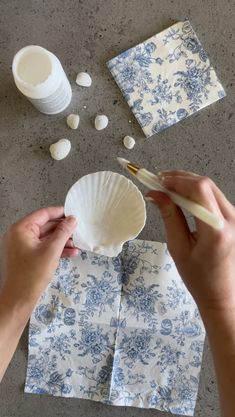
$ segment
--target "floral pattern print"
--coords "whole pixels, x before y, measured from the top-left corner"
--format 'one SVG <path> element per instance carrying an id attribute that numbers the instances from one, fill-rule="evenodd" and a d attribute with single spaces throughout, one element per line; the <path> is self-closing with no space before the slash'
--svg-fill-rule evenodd
<path id="1" fill-rule="evenodd" d="M 108 67 L 142 128 L 146 137 L 150 137 L 185 118 L 208 105 L 224 97 L 226 94 L 211 65 L 208 57 L 194 31 L 189 21 L 178 23 L 138 45 L 124 52 L 107 62 Z"/>
<path id="2" fill-rule="evenodd" d="M 29 335 L 29 353 L 25 392 L 67 397 L 76 397 L 90 399 L 108 404 L 153 408 L 183 415 L 193 415 L 197 393 L 205 333 L 197 307 L 178 274 L 165 244 L 138 240 L 133 240 L 125 244 L 122 252 L 118 257 L 110 258 L 82 251 L 76 259 L 62 259 L 53 280 L 41 297 L 31 317 Z M 142 64 L 149 54 L 140 58 Z"/>

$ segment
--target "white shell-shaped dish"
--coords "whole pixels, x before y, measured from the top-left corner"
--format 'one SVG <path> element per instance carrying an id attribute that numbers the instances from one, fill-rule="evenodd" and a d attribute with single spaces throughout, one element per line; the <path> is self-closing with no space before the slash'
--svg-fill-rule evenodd
<path id="1" fill-rule="evenodd" d="M 55 143 L 51 144 L 49 149 L 51 154 L 51 157 L 56 160 L 61 160 L 65 158 L 69 153 L 71 149 L 71 143 L 68 139 L 62 138 L 64 139 L 61 139 Z"/>
<path id="2" fill-rule="evenodd" d="M 102 171 L 87 175 L 78 180 L 70 189 L 66 197 L 65 204 L 65 216 L 72 215 L 77 217 L 78 225 L 73 236 L 74 244 L 81 249 L 90 251 L 102 255 L 113 257 L 118 255 L 121 251 L 124 243 L 137 237 L 145 225 L 146 217 L 146 213 L 145 202 L 141 193 L 137 187 L 127 178 L 119 174 L 109 171 Z"/>
<path id="3" fill-rule="evenodd" d="M 78 84 L 80 86 L 86 87 L 90 87 L 92 83 L 92 80 L 89 74 L 84 72 L 80 72 L 82 73 L 78 73 L 76 79 L 76 84 Z"/>
<path id="4" fill-rule="evenodd" d="M 108 125 L 108 117 L 105 115 L 97 115 L 95 118 L 95 127 L 97 130 L 101 130 L 105 129 Z"/>

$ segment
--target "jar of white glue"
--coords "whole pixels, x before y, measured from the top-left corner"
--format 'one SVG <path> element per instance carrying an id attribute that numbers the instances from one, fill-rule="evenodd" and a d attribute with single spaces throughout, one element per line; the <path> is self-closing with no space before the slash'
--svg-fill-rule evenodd
<path id="1" fill-rule="evenodd" d="M 72 97 L 72 92 L 70 84 L 59 60 L 54 54 L 39 46 L 33 45 L 25 47 L 18 51 L 13 60 L 12 69 L 16 86 L 40 112 L 47 114 L 56 114 L 66 109 L 70 102 Z"/>

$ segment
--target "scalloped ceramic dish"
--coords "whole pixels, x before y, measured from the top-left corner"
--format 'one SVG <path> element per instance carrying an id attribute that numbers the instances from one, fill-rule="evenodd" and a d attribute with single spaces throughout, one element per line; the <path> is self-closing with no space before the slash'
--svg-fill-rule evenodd
<path id="1" fill-rule="evenodd" d="M 136 238 L 143 228 L 146 221 L 146 213 L 145 202 L 141 193 L 137 187 L 128 179 L 122 175 L 109 171 L 102 171 L 87 175 L 78 180 L 69 190 L 65 202 L 65 216 L 74 215 L 78 220 L 78 226 L 74 233 L 73 238 L 74 244 L 81 249 L 86 250 L 102 255 L 113 257 L 118 255 L 121 251 L 124 243 L 129 240 Z"/>

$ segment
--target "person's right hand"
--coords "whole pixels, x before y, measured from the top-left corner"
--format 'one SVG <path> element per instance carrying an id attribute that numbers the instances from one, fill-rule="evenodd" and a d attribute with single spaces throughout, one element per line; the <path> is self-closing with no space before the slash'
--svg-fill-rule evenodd
<path id="1" fill-rule="evenodd" d="M 199 220 L 195 218 L 196 228 L 196 232 L 190 232 L 187 222 L 181 209 L 177 206 L 164 194 L 160 192 L 154 191 L 149 192 L 147 196 L 152 198 L 159 208 L 164 221 L 167 237 L 167 242 L 168 248 L 176 264 L 178 270 L 185 283 L 198 305 L 200 309 L 213 309 L 211 310 L 235 309 L 235 209 L 225 197 L 212 180 L 189 172 L 181 171 L 167 171 L 161 173 L 162 184 L 170 190 L 174 191 L 187 198 L 198 203 L 224 219 L 224 228 L 221 230 L 216 230 Z"/>

